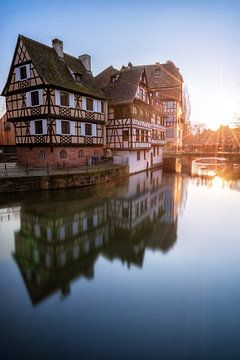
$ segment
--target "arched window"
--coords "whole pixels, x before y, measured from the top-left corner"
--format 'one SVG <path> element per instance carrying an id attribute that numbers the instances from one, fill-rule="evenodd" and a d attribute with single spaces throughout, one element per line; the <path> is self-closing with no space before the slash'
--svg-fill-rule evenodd
<path id="1" fill-rule="evenodd" d="M 67 158 L 67 154 L 66 150 L 61 150 L 60 153 L 60 158 L 63 159 Z"/>
<path id="2" fill-rule="evenodd" d="M 44 150 L 40 150 L 39 155 L 39 159 L 42 160 L 46 159 L 46 155 Z"/>
<path id="3" fill-rule="evenodd" d="M 79 158 L 85 158 L 85 155 L 84 150 L 79 150 Z"/>

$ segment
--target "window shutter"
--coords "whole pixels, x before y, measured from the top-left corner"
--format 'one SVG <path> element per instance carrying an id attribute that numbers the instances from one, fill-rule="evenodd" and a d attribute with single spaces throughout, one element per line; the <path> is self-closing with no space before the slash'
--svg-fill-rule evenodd
<path id="1" fill-rule="evenodd" d="M 30 64 L 28 64 L 26 66 L 26 70 L 27 78 L 28 80 L 31 76 L 30 71 Z"/>
<path id="2" fill-rule="evenodd" d="M 56 120 L 56 134 L 61 134 L 61 120 Z"/>
<path id="3" fill-rule="evenodd" d="M 18 67 L 15 69 L 16 81 L 19 81 L 20 79 L 20 68 Z"/>
<path id="4" fill-rule="evenodd" d="M 69 94 L 69 106 L 72 108 L 76 107 L 75 106 L 74 98 L 74 94 Z"/>
<path id="5" fill-rule="evenodd" d="M 84 136 L 85 136 L 85 123 L 81 123 L 81 135 Z"/>
<path id="6" fill-rule="evenodd" d="M 55 90 L 55 101 L 56 105 L 60 105 L 60 91 L 59 90 Z"/>
<path id="7" fill-rule="evenodd" d="M 96 124 L 92 124 L 92 136 L 97 136 L 97 125 Z"/>
<path id="8" fill-rule="evenodd" d="M 98 112 L 99 112 L 98 105 L 98 100 L 93 100 L 93 111 Z"/>
<path id="9" fill-rule="evenodd" d="M 39 105 L 43 105 L 43 89 L 39 89 L 38 91 L 39 99 Z"/>
<path id="10" fill-rule="evenodd" d="M 30 133 L 31 135 L 35 135 L 35 121 L 30 121 Z"/>
<path id="11" fill-rule="evenodd" d="M 71 135 L 75 135 L 76 134 L 75 129 L 75 121 L 70 121 L 70 133 Z"/>
<path id="12" fill-rule="evenodd" d="M 32 106 L 31 99 L 31 92 L 26 92 L 26 105 L 27 107 L 31 107 Z"/>
<path id="13" fill-rule="evenodd" d="M 86 97 L 82 97 L 82 109 L 85 110 L 86 110 Z"/>
<path id="14" fill-rule="evenodd" d="M 47 134 L 47 122 L 45 118 L 43 121 L 42 119 L 43 129 L 43 134 Z"/>

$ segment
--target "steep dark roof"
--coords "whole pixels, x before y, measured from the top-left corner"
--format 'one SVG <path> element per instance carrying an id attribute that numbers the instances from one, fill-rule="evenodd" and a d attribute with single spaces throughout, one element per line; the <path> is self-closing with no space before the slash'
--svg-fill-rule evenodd
<path id="1" fill-rule="evenodd" d="M 70 91 L 76 91 L 84 94 L 101 98 L 104 98 L 104 95 L 95 82 L 94 78 L 89 74 L 86 71 L 80 59 L 76 58 L 65 53 L 63 59 L 59 58 L 59 57 L 53 48 L 21 35 L 19 35 L 19 40 L 22 40 L 31 58 L 33 63 L 41 78 L 48 84 L 58 87 L 64 88 Z M 77 83 L 72 76 L 71 71 L 83 74 L 81 83 Z"/>
<path id="2" fill-rule="evenodd" d="M 146 65 L 145 68 L 148 84 L 150 88 L 159 91 L 159 95 L 162 100 L 170 100 L 175 99 L 173 100 L 181 101 L 182 91 L 182 77 L 179 71 L 173 63 L 169 63 L 163 64 L 157 63 L 153 65 Z"/>
<path id="3" fill-rule="evenodd" d="M 166 70 L 162 64 L 157 64 L 153 65 L 146 65 L 145 67 L 148 83 L 151 89 L 152 88 L 163 88 L 170 87 L 170 88 L 174 87 L 178 87 L 180 83 L 180 79 L 178 79 L 172 74 L 168 71 Z"/>
<path id="4" fill-rule="evenodd" d="M 116 69 L 112 66 L 110 66 L 104 70 L 95 77 L 95 80 L 98 85 L 101 89 L 105 88 L 109 83 L 112 76 L 120 71 Z"/>
<path id="5" fill-rule="evenodd" d="M 171 61 L 167 61 L 166 63 L 161 64 L 163 68 L 173 75 L 180 80 L 183 81 L 182 75 L 181 74 L 179 70 L 179 68 L 177 68 L 175 64 Z"/>
<path id="6" fill-rule="evenodd" d="M 132 67 L 130 68 L 126 68 L 117 72 L 116 74 L 118 78 L 113 82 L 111 82 L 111 75 L 112 69 L 107 68 L 105 71 L 105 74 L 102 73 L 97 76 L 101 75 L 104 80 L 103 84 L 107 84 L 108 85 L 103 86 L 103 90 L 105 95 L 110 99 L 110 104 L 113 105 L 125 104 L 133 102 L 142 73 L 145 69 L 138 67 Z M 107 83 L 107 75 L 109 75 L 109 79 Z M 101 77 L 98 78 L 101 79 Z"/>
<path id="7" fill-rule="evenodd" d="M 154 89 L 159 91 L 159 95 L 162 100 L 166 100 L 173 99 L 181 101 L 181 85 L 183 80 L 178 68 L 172 62 L 168 62 L 164 64 L 157 63 L 153 65 L 144 65 L 128 67 L 123 67 L 120 71 L 110 66 L 97 75 L 95 79 L 100 88 L 104 91 L 105 95 L 111 100 L 111 105 L 122 104 L 128 103 L 133 101 L 142 72 L 145 71 L 148 85 L 150 89 Z M 116 82 L 111 82 L 111 78 L 115 75 L 119 76 Z"/>

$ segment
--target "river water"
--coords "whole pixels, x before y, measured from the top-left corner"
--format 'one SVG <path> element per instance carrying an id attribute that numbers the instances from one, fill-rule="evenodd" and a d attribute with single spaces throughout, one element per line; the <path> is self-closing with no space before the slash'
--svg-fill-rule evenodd
<path id="1" fill-rule="evenodd" d="M 105 184 L 97 187 L 72 190 L 1 196 L 0 203 L 0 354 L 1 359 L 143 359 L 240 359 L 240 221 L 240 180 L 216 177 L 209 179 L 163 174 L 161 170 L 138 174 L 119 182 Z"/>

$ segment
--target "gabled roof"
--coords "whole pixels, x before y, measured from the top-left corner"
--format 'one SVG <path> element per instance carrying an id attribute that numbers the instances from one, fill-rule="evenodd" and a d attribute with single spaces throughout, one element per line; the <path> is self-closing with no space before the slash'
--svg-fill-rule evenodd
<path id="1" fill-rule="evenodd" d="M 122 67 L 122 69 L 118 70 L 110 66 L 95 77 L 97 83 L 111 101 L 111 105 L 122 104 L 133 102 L 139 81 L 140 81 L 142 72 L 145 71 L 147 82 L 150 89 L 158 90 L 160 98 L 163 100 L 175 99 L 181 102 L 181 85 L 183 80 L 178 68 L 174 64 L 173 62 L 168 62 L 164 64 L 157 63 L 152 65 L 146 65 Z M 115 75 L 118 77 L 116 82 L 111 82 L 111 78 Z"/>
<path id="2" fill-rule="evenodd" d="M 40 76 L 47 84 L 66 89 L 66 90 L 79 92 L 84 94 L 101 98 L 104 98 L 104 94 L 99 88 L 94 79 L 86 70 L 80 59 L 74 57 L 65 53 L 62 60 L 53 48 L 19 34 L 18 43 L 21 39 L 25 46 L 37 71 Z M 72 76 L 71 72 L 83 74 L 81 83 L 77 83 Z M 3 91 L 4 94 L 6 85 Z"/>
<path id="3" fill-rule="evenodd" d="M 172 73 L 166 69 L 165 68 L 165 64 L 156 64 L 152 65 L 146 65 L 145 68 L 148 81 L 150 88 L 166 88 L 166 87 L 171 88 L 178 87 L 181 83 L 182 79 L 181 77 L 179 78 L 177 77 Z"/>
<path id="4" fill-rule="evenodd" d="M 104 70 L 95 77 L 95 80 L 98 85 L 101 89 L 105 88 L 109 83 L 112 76 L 120 71 L 112 66 L 110 66 Z"/>
<path id="5" fill-rule="evenodd" d="M 97 80 L 99 85 L 101 85 L 105 95 L 110 99 L 110 105 L 116 105 L 132 103 L 134 100 L 136 93 L 144 68 L 142 67 L 132 67 L 121 69 L 120 71 L 114 72 L 115 68 L 109 67 L 97 76 Z M 115 75 L 117 76 L 116 81 L 111 82 L 111 77 Z"/>

